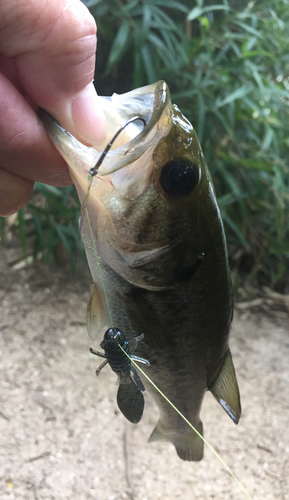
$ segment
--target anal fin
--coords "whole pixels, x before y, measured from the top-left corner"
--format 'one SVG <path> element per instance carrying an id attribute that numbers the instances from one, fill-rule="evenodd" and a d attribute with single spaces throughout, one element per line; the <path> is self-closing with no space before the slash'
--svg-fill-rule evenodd
<path id="1" fill-rule="evenodd" d="M 202 460 L 204 452 L 204 443 L 202 439 L 196 432 L 192 431 L 188 433 L 183 433 L 175 432 L 167 433 L 162 430 L 161 422 L 159 421 L 152 433 L 149 439 L 149 442 L 160 441 L 166 441 L 170 442 L 175 446 L 177 454 L 182 460 L 189 461 L 198 461 Z M 195 425 L 196 430 L 203 436 L 203 426 L 201 421 Z"/>
<path id="2" fill-rule="evenodd" d="M 209 389 L 215 398 L 223 408 L 228 414 L 235 424 L 238 424 L 241 414 L 241 410 L 240 397 L 239 390 L 234 367 L 231 354 L 229 349 L 228 349 L 222 369 L 217 378 Z"/>

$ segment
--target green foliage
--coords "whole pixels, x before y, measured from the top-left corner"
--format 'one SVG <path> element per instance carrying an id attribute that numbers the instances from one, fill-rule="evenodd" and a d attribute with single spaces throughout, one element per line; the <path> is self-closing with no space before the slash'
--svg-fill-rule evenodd
<path id="1" fill-rule="evenodd" d="M 285 0 L 277 0 L 273 3 L 266 0 L 244 2 L 240 0 L 219 0 L 217 4 L 210 0 L 91 0 L 84 0 L 98 24 L 98 42 L 96 88 L 101 95 L 124 92 L 161 79 L 166 80 L 171 90 L 172 99 L 195 126 L 214 180 L 218 198 L 225 224 L 230 250 L 245 249 L 269 284 L 285 283 L 289 254 L 289 222 L 288 218 L 289 198 L 288 134 L 289 112 L 289 3 Z M 45 208 L 29 205 L 30 219 L 19 215 L 18 227 L 24 224 L 35 235 L 34 253 L 56 254 L 57 242 L 61 241 L 72 260 L 79 242 L 76 203 L 68 190 L 37 186 L 45 198 Z M 24 233 L 20 234 L 24 253 L 25 251 Z"/>
<path id="2" fill-rule="evenodd" d="M 162 79 L 166 80 L 170 87 L 173 100 L 195 126 L 214 179 L 219 202 L 225 223 L 230 248 L 244 248 L 250 253 L 271 284 L 283 278 L 289 255 L 289 223 L 287 215 L 289 206 L 288 126 L 289 120 L 288 100 L 289 96 L 289 6 L 287 0 L 248 2 L 224 0 L 216 5 L 210 0 L 199 0 L 194 4 L 189 1 L 139 0 L 91 0 L 87 3 L 98 24 L 98 54 L 96 81 L 99 93 L 103 95 L 124 91 Z"/>
<path id="3" fill-rule="evenodd" d="M 31 219 L 27 219 L 26 224 L 31 224 L 31 232 L 27 233 L 34 238 L 34 257 L 41 252 L 46 262 L 48 263 L 52 255 L 56 261 L 62 264 L 68 261 L 74 271 L 76 268 L 76 263 L 79 256 L 84 257 L 84 253 L 79 231 L 78 221 L 80 214 L 80 208 L 76 192 L 74 186 L 63 188 L 57 188 L 37 183 L 36 190 L 42 194 L 42 201 L 44 197 L 44 204 L 35 203 L 29 202 L 26 209 L 31 213 Z"/>
<path id="4" fill-rule="evenodd" d="M 80 210 L 77 195 L 74 186 L 63 188 L 58 188 L 38 183 L 37 182 L 31 199 L 25 207 L 18 212 L 16 221 L 14 226 L 18 232 L 24 259 L 31 253 L 35 259 L 41 257 L 46 263 L 50 263 L 52 258 L 61 265 L 65 265 L 69 263 L 71 269 L 75 271 L 78 257 L 84 258 L 84 252 L 82 243 L 79 232 L 78 220 L 80 215 Z M 2 218 L 2 240 L 5 240 L 5 235 L 4 218 Z"/>

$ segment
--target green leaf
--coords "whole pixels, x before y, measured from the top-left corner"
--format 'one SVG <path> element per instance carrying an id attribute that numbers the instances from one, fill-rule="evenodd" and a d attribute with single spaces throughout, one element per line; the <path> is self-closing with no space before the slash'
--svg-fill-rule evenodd
<path id="1" fill-rule="evenodd" d="M 225 105 L 229 104 L 238 99 L 240 99 L 248 94 L 252 89 L 252 85 L 248 84 L 238 88 L 223 99 L 222 100 L 218 99 L 216 101 L 216 108 L 219 108 Z"/>
<path id="2" fill-rule="evenodd" d="M 254 159 L 256 158 L 245 158 L 233 157 L 227 154 L 222 151 L 218 150 L 217 153 L 218 157 L 222 158 L 223 159 L 230 164 L 237 165 L 241 165 L 248 169 L 263 170 L 269 172 L 273 171 L 272 170 L 272 166 L 269 161 Z"/>
<path id="3" fill-rule="evenodd" d="M 142 45 L 141 50 L 142 58 L 147 77 L 149 83 L 154 83 L 157 79 L 154 68 L 152 63 L 152 59 L 151 55 L 150 50 L 147 43 L 146 43 Z"/>
<path id="4" fill-rule="evenodd" d="M 184 13 L 186 13 L 188 12 L 188 8 L 183 4 L 177 1 L 171 0 L 149 0 L 151 1 L 146 3 L 152 3 L 150 4 L 161 6 L 167 8 L 172 8 L 180 11 Z"/>
<path id="5" fill-rule="evenodd" d="M 18 228 L 20 241 L 21 245 L 22 253 L 25 259 L 26 257 L 27 259 L 27 238 L 25 228 L 25 224 L 23 214 L 23 209 L 20 209 L 17 214 L 18 224 Z"/>
<path id="6" fill-rule="evenodd" d="M 71 245 L 66 235 L 66 232 L 69 236 L 70 232 L 67 227 L 66 227 L 62 225 L 58 224 L 54 227 L 59 237 L 65 248 L 70 259 L 70 261 L 73 267 L 74 267 L 75 261 L 75 257 L 72 251 Z"/>
<path id="7" fill-rule="evenodd" d="M 152 13 L 150 8 L 148 4 L 144 3 L 143 8 L 142 31 L 143 29 L 144 34 L 147 34 L 150 30 L 151 21 Z"/>
<path id="8" fill-rule="evenodd" d="M 0 242 L 3 242 L 5 235 L 6 219 L 6 217 L 4 217 L 0 216 Z"/>
<path id="9" fill-rule="evenodd" d="M 262 150 L 264 151 L 268 150 L 274 137 L 274 130 L 270 127 L 268 127 L 265 134 L 262 144 Z"/>
<path id="10" fill-rule="evenodd" d="M 204 13 L 204 9 L 197 6 L 198 7 L 196 7 L 190 11 L 188 15 L 187 14 L 187 19 L 188 21 L 192 21 L 192 20 L 196 19 Z"/>
<path id="11" fill-rule="evenodd" d="M 204 13 L 217 10 L 229 11 L 230 9 L 228 5 L 216 4 L 217 5 L 213 5 L 204 7 L 196 7 L 190 11 L 188 15 L 187 16 L 187 20 L 191 21 L 203 15 Z"/>
<path id="12" fill-rule="evenodd" d="M 204 130 L 205 121 L 206 113 L 206 108 L 203 96 L 203 94 L 199 93 L 198 96 L 198 115 L 197 130 L 198 136 L 200 143 L 202 143 Z"/>
<path id="13" fill-rule="evenodd" d="M 262 33 L 249 25 L 240 21 L 235 21 L 235 24 L 240 27 L 245 31 L 246 31 L 251 34 L 257 37 L 261 37 L 262 35 Z"/>
<path id="14" fill-rule="evenodd" d="M 110 52 L 107 65 L 107 71 L 110 71 L 111 69 L 116 63 L 123 55 L 127 47 L 129 39 L 130 29 L 129 24 L 124 21 L 119 28 L 119 29 L 115 38 L 112 46 Z"/>
<path id="15" fill-rule="evenodd" d="M 216 116 L 221 124 L 224 128 L 228 135 L 233 141 L 234 139 L 234 131 L 225 116 L 217 109 L 213 109 L 213 112 Z"/>
<path id="16" fill-rule="evenodd" d="M 128 13 L 134 9 L 139 3 L 139 0 L 131 0 L 121 7 L 121 12 L 124 13 Z"/>
<path id="17" fill-rule="evenodd" d="M 223 218 L 225 222 L 233 231 L 242 245 L 246 248 L 250 248 L 250 245 L 237 225 L 228 214 L 224 213 L 222 213 Z"/>
<path id="18" fill-rule="evenodd" d="M 210 28 L 210 24 L 209 19 L 205 16 L 201 16 L 199 19 L 199 20 L 201 24 L 205 29 L 207 32 Z"/>
<path id="19" fill-rule="evenodd" d="M 86 6 L 86 7 L 90 8 L 95 6 L 101 2 L 103 0 L 82 0 L 82 1 Z"/>
<path id="20" fill-rule="evenodd" d="M 284 263 L 282 261 L 279 265 L 279 266 L 275 275 L 274 276 L 274 284 L 278 283 L 278 282 L 284 275 L 286 271 L 286 267 Z M 289 252 L 289 247 L 288 250 Z"/>

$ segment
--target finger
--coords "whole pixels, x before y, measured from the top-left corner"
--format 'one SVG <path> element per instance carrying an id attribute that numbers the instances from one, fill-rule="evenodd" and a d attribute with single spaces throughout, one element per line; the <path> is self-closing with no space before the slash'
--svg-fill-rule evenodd
<path id="1" fill-rule="evenodd" d="M 0 167 L 10 171 L 23 178 L 41 182 L 57 186 L 66 186 L 72 183 L 67 166 L 50 141 L 41 122 L 30 105 L 12 84 L 0 73 Z"/>
<path id="2" fill-rule="evenodd" d="M 32 192 L 34 186 L 34 182 L 30 180 L 21 177 L 13 173 L 0 168 L 0 216 L 7 216 L 12 214 L 16 212 L 26 204 Z"/>
<path id="3" fill-rule="evenodd" d="M 22 1 L 16 0 L 9 0 L 9 9 L 6 1 L 0 2 L 0 25 L 3 29 L 0 35 L 0 46 L 3 53 L 6 57 L 15 58 L 18 74 L 26 94 L 36 103 L 48 111 L 67 129 L 74 135 L 79 135 L 88 142 L 101 142 L 104 138 L 106 130 L 104 116 L 92 83 L 94 74 L 96 41 L 96 26 L 93 18 L 80 0 L 51 0 L 47 1 L 31 0 Z M 1 3 L 7 5 L 1 11 Z"/>

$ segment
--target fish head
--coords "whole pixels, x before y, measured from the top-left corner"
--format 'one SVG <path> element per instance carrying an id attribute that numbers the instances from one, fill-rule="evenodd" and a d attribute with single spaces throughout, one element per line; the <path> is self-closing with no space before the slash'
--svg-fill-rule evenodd
<path id="1" fill-rule="evenodd" d="M 67 162 L 82 205 L 81 233 L 94 282 L 100 281 L 96 260 L 100 258 L 102 265 L 107 266 L 131 284 L 149 290 L 166 290 L 174 287 L 194 274 L 204 256 L 216 246 L 219 233 L 224 247 L 223 228 L 210 174 L 194 128 L 171 101 L 168 87 L 164 81 L 121 95 L 114 95 L 110 98 L 102 98 L 108 125 L 108 135 L 102 146 L 87 147 L 79 142 L 50 117 L 45 117 L 44 122 L 53 142 Z M 135 115 L 146 121 L 145 128 L 141 121 L 128 125 L 120 134 L 103 160 L 96 175 L 89 182 L 89 171 L 97 162 L 103 150 L 116 132 Z"/>

